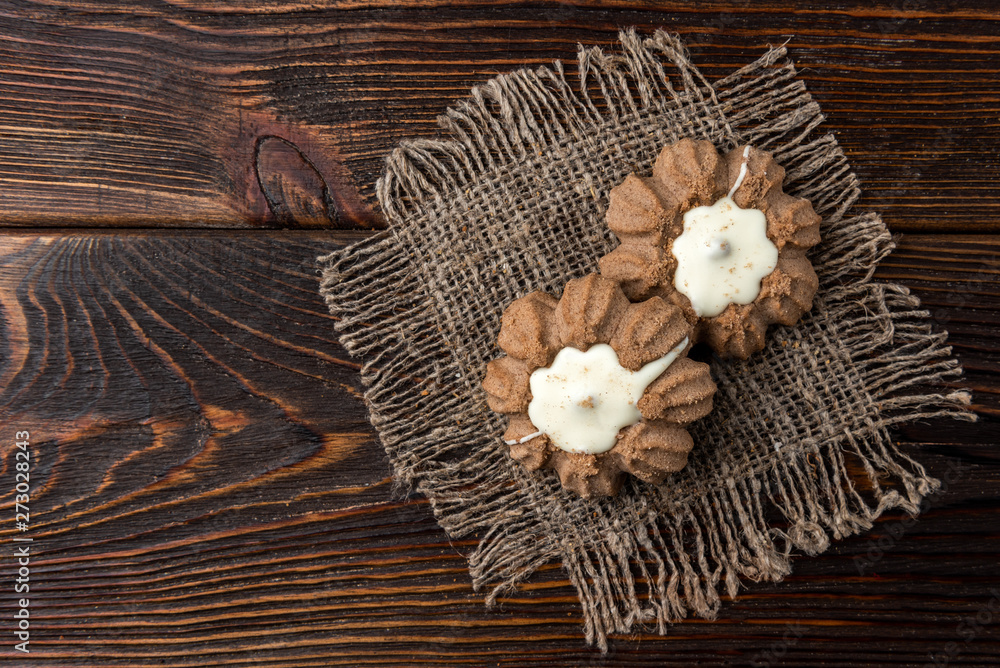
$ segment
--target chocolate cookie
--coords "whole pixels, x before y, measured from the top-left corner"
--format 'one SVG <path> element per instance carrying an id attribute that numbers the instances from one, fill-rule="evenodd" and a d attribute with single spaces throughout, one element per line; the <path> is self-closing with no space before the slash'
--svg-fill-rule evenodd
<path id="1" fill-rule="evenodd" d="M 511 416 L 504 438 L 512 456 L 530 471 L 549 467 L 557 472 L 564 487 L 589 498 L 616 494 L 627 472 L 649 483 L 660 483 L 668 473 L 683 468 L 694 442 L 684 427 L 709 413 L 716 388 L 706 364 L 687 359 L 691 329 L 680 308 L 658 297 L 631 304 L 616 282 L 594 274 L 568 282 L 560 299 L 537 291 L 513 302 L 504 312 L 498 343 L 507 355 L 489 363 L 483 384 L 491 409 Z"/>
<path id="2" fill-rule="evenodd" d="M 782 192 L 785 170 L 766 152 L 744 145 L 721 157 L 710 141 L 684 139 L 663 149 L 649 177 L 631 175 L 611 191 L 607 222 L 622 244 L 600 260 L 601 275 L 618 281 L 629 300 L 638 301 L 656 296 L 680 308 L 694 328 L 694 340 L 705 341 L 721 355 L 744 358 L 764 347 L 766 329 L 773 323 L 793 325 L 809 310 L 819 282 L 805 251 L 819 242 L 820 218 L 808 201 Z"/>

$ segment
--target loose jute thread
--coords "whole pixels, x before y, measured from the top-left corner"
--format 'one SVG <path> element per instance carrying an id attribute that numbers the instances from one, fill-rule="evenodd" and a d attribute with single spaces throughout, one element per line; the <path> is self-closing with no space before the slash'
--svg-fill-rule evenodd
<path id="1" fill-rule="evenodd" d="M 560 561 L 580 596 L 587 640 L 606 650 L 608 634 L 651 623 L 660 632 L 691 613 L 712 619 L 720 607 L 720 591 L 735 596 L 742 580 L 777 581 L 789 573 L 792 550 L 817 555 L 834 539 L 865 531 L 887 509 L 911 512 L 940 484 L 892 443 L 889 429 L 899 422 L 942 416 L 970 419 L 968 392 L 936 393 L 928 387 L 961 375 L 943 332 L 932 332 L 926 313 L 904 287 L 872 280 L 875 264 L 893 249 L 889 233 L 877 214 L 854 212 L 859 185 L 834 137 L 817 130 L 824 117 L 780 47 L 713 84 L 696 70 L 679 38 L 660 31 L 646 40 L 631 31 L 621 34 L 621 53 L 581 47 L 574 73 L 562 66 L 515 71 L 480 86 L 439 119 L 445 139 L 406 141 L 390 155 L 377 191 L 389 230 L 321 258 L 323 291 L 343 346 L 360 360 L 371 418 L 400 483 L 427 496 L 442 527 L 452 538 L 475 536 L 480 542 L 469 558 L 474 586 L 487 589 L 490 605 L 545 563 Z M 690 428 L 696 444 L 687 467 L 658 487 L 632 481 L 613 499 L 585 501 L 562 489 L 552 473 L 527 474 L 510 460 L 503 442 L 504 419 L 488 410 L 481 384 L 487 362 L 500 354 L 495 345 L 502 311 L 511 301 L 536 289 L 558 295 L 567 280 L 597 270 L 597 260 L 617 244 L 603 220 L 609 191 L 632 171 L 648 174 L 661 147 L 686 136 L 709 139 L 724 151 L 744 142 L 771 152 L 787 170 L 785 191 L 811 200 L 822 219 L 823 242 L 810 253 L 821 282 L 812 312 L 796 327 L 772 329 L 767 348 L 745 362 L 713 360 L 711 369 L 719 387 L 713 413 Z"/>

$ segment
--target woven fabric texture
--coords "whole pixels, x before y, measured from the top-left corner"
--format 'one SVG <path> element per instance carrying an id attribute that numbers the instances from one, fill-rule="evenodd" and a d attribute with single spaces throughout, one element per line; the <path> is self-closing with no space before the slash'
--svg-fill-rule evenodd
<path id="1" fill-rule="evenodd" d="M 322 258 L 322 288 L 343 344 L 361 363 L 370 415 L 400 483 L 428 496 L 440 525 L 453 537 L 477 536 L 479 544 L 469 558 L 474 585 L 488 588 L 487 604 L 514 588 L 542 564 L 560 561 L 579 593 L 588 640 L 605 648 L 608 634 L 651 623 L 662 634 L 669 624 L 691 614 L 712 618 L 720 607 L 720 593 L 736 594 L 742 579 L 778 581 L 789 572 L 792 553 L 817 554 L 834 539 L 866 530 L 881 513 L 896 507 L 916 514 L 919 502 L 939 484 L 892 443 L 889 429 L 897 422 L 942 415 L 969 418 L 965 392 L 936 393 L 928 387 L 962 373 L 940 333 L 932 332 L 925 313 L 905 288 L 872 280 L 875 265 L 893 246 L 879 216 L 853 211 L 859 185 L 834 137 L 819 130 L 823 116 L 780 47 L 713 84 L 700 75 L 677 38 L 661 31 L 646 39 L 626 31 L 616 52 L 581 47 L 576 66 L 519 70 L 489 81 L 439 118 L 444 138 L 406 142 L 391 154 L 377 190 L 389 230 Z M 721 151 L 745 142 L 771 152 L 787 171 L 785 191 L 810 200 L 822 218 L 823 242 L 810 253 L 821 282 L 813 310 L 797 327 L 772 329 L 766 349 L 744 362 L 711 360 L 718 387 L 713 413 L 690 428 L 696 444 L 688 466 L 657 487 L 631 480 L 616 498 L 587 501 L 563 490 L 551 471 L 528 474 L 510 459 L 501 438 L 506 420 L 488 410 L 481 384 L 487 362 L 501 354 L 495 344 L 502 311 L 511 301 L 536 289 L 559 295 L 566 280 L 597 271 L 597 260 L 617 244 L 604 221 L 609 191 L 631 172 L 648 174 L 661 147 L 686 136 L 712 140 Z"/>

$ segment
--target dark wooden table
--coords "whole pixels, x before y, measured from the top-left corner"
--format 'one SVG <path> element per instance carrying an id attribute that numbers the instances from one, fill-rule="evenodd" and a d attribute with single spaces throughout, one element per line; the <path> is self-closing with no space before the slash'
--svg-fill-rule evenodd
<path id="1" fill-rule="evenodd" d="M 685 665 L 996 665 L 1000 660 L 1000 236 L 1000 10 L 994 2 L 844 1 L 813 10 L 791 1 L 663 3 L 639 0 L 497 3 L 416 0 L 376 3 L 250 2 L 243 10 L 215 2 L 137 0 L 117 6 L 88 0 L 43 0 L 0 5 L 0 495 L 0 664 L 35 666 Z M 373 193 L 383 157 L 402 138 L 435 135 L 435 116 L 475 84 L 517 67 L 574 58 L 577 43 L 612 46 L 619 28 L 678 31 L 707 77 L 718 78 L 762 54 L 765 43 L 786 45 L 864 184 L 863 208 L 881 213 L 900 243 L 878 272 L 918 293 L 939 328 L 948 329 L 980 422 L 923 421 L 897 430 L 905 451 L 947 482 L 915 524 L 891 514 L 866 535 L 837 542 L 823 556 L 796 558 L 792 575 L 778 585 L 750 585 L 713 621 L 687 620 L 663 638 L 650 633 L 614 638 L 605 657 L 585 646 L 574 592 L 557 565 L 546 566 L 514 595 L 489 611 L 471 587 L 463 555 L 473 544 L 448 542 L 423 499 L 396 494 L 360 397 L 358 365 L 339 348 L 318 291 L 314 258 L 381 225 Z M 30 452 L 30 518 L 23 532 L 14 524 L 18 441 Z M 30 599 L 30 655 L 15 651 L 17 599 Z M 30 546 L 30 593 L 16 593 L 17 549 Z"/>

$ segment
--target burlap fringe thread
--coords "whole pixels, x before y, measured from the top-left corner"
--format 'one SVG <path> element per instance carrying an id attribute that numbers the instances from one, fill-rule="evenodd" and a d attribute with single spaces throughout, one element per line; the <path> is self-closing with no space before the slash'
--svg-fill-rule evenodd
<path id="1" fill-rule="evenodd" d="M 661 31 L 645 41 L 631 31 L 621 35 L 623 55 L 582 48 L 574 84 L 561 65 L 500 75 L 439 119 L 447 139 L 406 142 L 391 154 L 377 192 L 390 229 L 323 258 L 322 289 L 344 346 L 360 360 L 371 416 L 400 483 L 425 493 L 447 534 L 480 538 L 469 564 L 476 589 L 490 585 L 489 605 L 543 564 L 559 559 L 579 593 L 588 641 L 607 649 L 607 634 L 651 622 L 659 632 L 690 613 L 712 619 L 720 606 L 720 584 L 733 597 L 742 578 L 777 581 L 789 573 L 792 549 L 818 554 L 834 539 L 866 530 L 886 510 L 899 507 L 912 514 L 939 483 L 893 445 L 887 429 L 898 422 L 947 415 L 970 420 L 968 393 L 934 394 L 918 389 L 961 374 L 945 342 L 904 287 L 872 281 L 875 264 L 893 248 L 886 228 L 876 214 L 850 214 L 859 186 L 833 136 L 814 133 L 823 117 L 780 47 L 712 85 L 699 74 L 678 39 Z M 740 141 L 768 150 L 787 168 L 786 191 L 811 200 L 823 219 L 823 242 L 812 254 L 822 284 L 813 311 L 799 327 L 774 329 L 769 347 L 746 363 L 712 362 L 719 389 L 713 414 L 693 427 L 696 447 L 688 467 L 658 488 L 633 482 L 616 499 L 586 502 L 564 491 L 551 475 L 527 475 L 510 460 L 501 441 L 504 421 L 487 410 L 480 384 L 487 362 L 499 353 L 494 346 L 501 311 L 511 300 L 538 288 L 559 295 L 564 281 L 591 271 L 616 242 L 602 220 L 608 191 L 633 170 L 647 174 L 660 147 L 684 136 L 707 138 L 726 150 Z M 848 473 L 847 459 L 866 473 L 860 484 Z"/>

